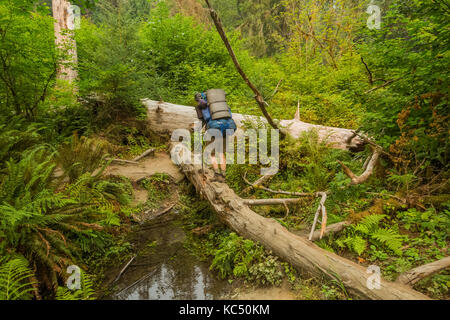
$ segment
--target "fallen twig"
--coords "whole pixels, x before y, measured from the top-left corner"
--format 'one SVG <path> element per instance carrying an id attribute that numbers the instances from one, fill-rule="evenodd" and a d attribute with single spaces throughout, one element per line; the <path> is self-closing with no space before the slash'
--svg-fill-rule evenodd
<path id="1" fill-rule="evenodd" d="M 274 175 L 264 175 L 261 177 L 253 183 L 250 184 L 250 186 L 242 190 L 242 193 L 244 193 L 248 192 L 251 188 L 255 188 L 260 185 L 274 177 L 272 176 Z"/>
<path id="2" fill-rule="evenodd" d="M 106 158 L 107 161 L 117 162 L 131 164 L 139 164 L 138 162 L 130 160 L 118 159 L 116 159 Z"/>
<path id="3" fill-rule="evenodd" d="M 155 266 L 153 270 L 149 273 L 143 277 L 139 279 L 130 285 L 116 293 L 114 294 L 117 295 L 118 295 L 124 291 L 125 291 L 133 287 L 139 283 L 153 275 L 157 270 L 158 265 L 156 266 Z"/>
<path id="4" fill-rule="evenodd" d="M 136 255 L 134 255 L 122 269 L 116 278 L 113 282 L 113 283 L 117 282 L 126 269 L 128 268 L 131 263 L 136 257 Z"/>
<path id="5" fill-rule="evenodd" d="M 243 200 L 244 204 L 251 206 L 276 205 L 284 205 L 290 203 L 296 203 L 303 199 L 299 198 L 281 198 L 279 199 L 245 199 Z"/>
<path id="6" fill-rule="evenodd" d="M 174 203 L 162 210 L 158 212 L 151 216 L 148 220 L 151 220 L 156 218 L 170 211 L 177 203 L 176 201 L 175 203 Z M 144 214 L 148 214 L 151 213 L 152 209 L 150 209 L 146 211 L 145 210 Z"/>
<path id="7" fill-rule="evenodd" d="M 246 178 L 246 171 L 243 176 L 243 178 L 244 182 L 245 182 L 254 188 L 259 189 L 265 190 L 265 191 L 277 194 L 281 194 L 297 196 L 311 196 L 311 197 L 315 195 L 315 193 L 305 193 L 295 192 L 291 192 L 280 190 L 273 190 L 269 188 L 259 185 L 251 184 Z"/>
<path id="8" fill-rule="evenodd" d="M 154 148 L 150 148 L 145 151 L 140 155 L 136 157 L 131 161 L 133 161 L 137 162 L 138 161 L 150 154 L 155 152 L 155 149 Z"/>
<path id="9" fill-rule="evenodd" d="M 316 195 L 321 195 L 322 198 L 321 199 L 315 214 L 314 218 L 313 223 L 310 234 L 308 239 L 311 241 L 312 239 L 316 224 L 318 220 L 319 213 L 322 212 L 323 219 L 325 217 L 326 217 L 326 209 L 323 209 L 324 207 L 327 196 L 327 192 L 317 192 Z M 325 223 L 326 223 L 326 218 L 325 219 Z M 323 223 L 324 221 L 322 221 L 322 225 Z M 321 233 L 322 234 L 323 234 L 322 230 Z"/>

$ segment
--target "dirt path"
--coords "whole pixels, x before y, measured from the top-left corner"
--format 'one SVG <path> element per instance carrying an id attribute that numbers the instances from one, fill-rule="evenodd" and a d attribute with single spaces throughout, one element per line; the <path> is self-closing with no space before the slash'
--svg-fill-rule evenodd
<path id="1" fill-rule="evenodd" d="M 134 188 L 132 205 L 136 206 L 147 201 L 149 192 L 136 183 L 140 179 L 151 176 L 158 173 L 164 173 L 170 176 L 176 184 L 177 183 L 184 179 L 184 176 L 176 165 L 172 161 L 169 154 L 162 152 L 158 152 L 153 156 L 149 156 L 139 161 L 139 164 L 125 163 L 112 163 L 105 171 L 105 175 L 123 176 L 129 178 L 133 183 Z"/>
<path id="2" fill-rule="evenodd" d="M 147 177 L 153 175 L 157 173 L 165 173 L 171 176 L 174 180 L 177 183 L 183 179 L 184 179 L 184 176 L 176 165 L 172 161 L 169 154 L 162 152 L 157 152 L 154 156 L 150 156 L 143 159 L 139 161 L 139 164 L 130 164 L 126 163 L 122 164 L 111 164 L 105 171 L 105 175 L 117 175 L 124 176 L 128 178 L 132 181 L 136 181 L 142 178 Z"/>
<path id="3" fill-rule="evenodd" d="M 253 288 L 255 287 L 234 290 L 236 291 L 230 298 L 234 300 L 298 300 L 299 298 L 297 294 L 289 288 L 289 283 L 285 282 L 279 287 L 275 286 L 271 286 L 263 288 Z"/>

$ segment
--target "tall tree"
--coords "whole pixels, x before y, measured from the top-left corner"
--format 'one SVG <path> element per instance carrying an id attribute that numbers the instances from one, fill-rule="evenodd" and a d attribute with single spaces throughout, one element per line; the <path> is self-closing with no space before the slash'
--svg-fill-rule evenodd
<path id="1" fill-rule="evenodd" d="M 72 23 L 73 25 L 72 17 L 70 14 L 70 2 L 63 0 L 52 0 L 52 4 L 53 16 L 55 20 L 54 27 L 56 46 L 63 53 L 58 65 L 57 78 L 65 80 L 71 83 L 77 78 L 77 72 L 76 68 L 77 62 L 77 55 L 76 42 L 74 38 Z"/>

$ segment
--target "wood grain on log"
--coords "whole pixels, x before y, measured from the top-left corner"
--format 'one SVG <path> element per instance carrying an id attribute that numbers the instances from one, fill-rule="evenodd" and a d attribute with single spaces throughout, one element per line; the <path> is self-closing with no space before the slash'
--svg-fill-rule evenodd
<path id="1" fill-rule="evenodd" d="M 295 235 L 273 219 L 265 218 L 251 210 L 244 202 L 227 184 L 214 181 L 212 170 L 206 169 L 206 175 L 202 174 L 201 167 L 190 164 L 180 164 L 181 169 L 203 197 L 208 200 L 222 222 L 242 236 L 261 243 L 264 247 L 299 269 L 314 275 L 323 275 L 341 282 L 350 291 L 357 296 L 368 299 L 429 299 L 428 297 L 403 284 L 380 280 L 380 289 L 369 289 L 367 284 L 368 278 L 372 273 L 367 273 L 366 268 L 351 261 L 321 248 L 305 238 Z"/>

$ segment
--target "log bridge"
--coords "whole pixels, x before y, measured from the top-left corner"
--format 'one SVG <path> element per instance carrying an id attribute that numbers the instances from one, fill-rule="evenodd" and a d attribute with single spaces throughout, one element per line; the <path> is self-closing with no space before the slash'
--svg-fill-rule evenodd
<path id="1" fill-rule="evenodd" d="M 273 219 L 264 217 L 251 210 L 251 202 L 238 196 L 227 184 L 216 181 L 212 170 L 206 169 L 204 175 L 200 166 L 193 164 L 180 164 L 181 170 L 195 187 L 198 193 L 209 202 L 221 221 L 242 236 L 260 243 L 267 249 L 291 264 L 300 271 L 311 275 L 318 276 L 324 275 L 343 284 L 348 292 L 361 299 L 416 300 L 425 300 L 430 298 L 414 289 L 400 281 L 393 282 L 380 279 L 379 286 L 369 286 L 368 281 L 373 278 L 371 273 L 363 266 L 321 248 L 306 238 L 292 233 Z M 196 118 L 195 108 L 150 100 L 142 100 L 148 110 L 148 121 L 153 130 L 160 132 L 170 132 L 176 129 L 192 129 Z M 298 137 L 302 132 L 314 129 L 318 131 L 319 138 L 328 141 L 331 147 L 345 149 L 359 148 L 364 144 L 363 140 L 354 134 L 352 130 L 314 125 L 295 120 L 280 120 L 280 126 L 284 126 L 292 137 Z M 255 121 L 264 122 L 265 118 L 249 116 L 234 113 L 233 117 L 238 127 L 242 128 L 244 121 Z M 343 223 L 338 228 L 329 225 L 325 233 L 341 230 L 347 223 Z M 316 233 L 313 239 L 318 238 Z"/>

